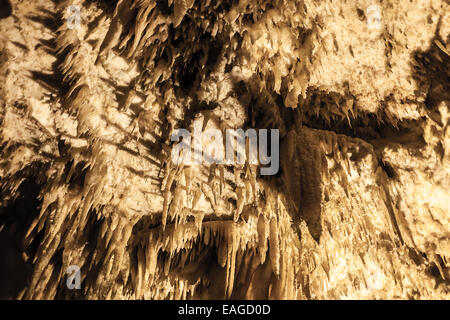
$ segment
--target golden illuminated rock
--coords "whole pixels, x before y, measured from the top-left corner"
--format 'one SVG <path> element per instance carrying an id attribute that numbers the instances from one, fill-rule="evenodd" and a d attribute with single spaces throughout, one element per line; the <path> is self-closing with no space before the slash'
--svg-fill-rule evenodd
<path id="1" fill-rule="evenodd" d="M 450 63 L 450 6 L 446 0 L 376 1 L 270 0 L 179 0 L 59 1 L 10 1 L 10 9 L 0 16 L 0 245 L 0 297 L 15 299 L 450 299 Z M 170 160 L 175 143 L 170 139 L 176 129 L 195 130 L 197 123 L 201 129 L 279 129 L 280 169 L 276 175 L 261 176 L 259 164 L 177 164 Z M 81 289 L 75 291 L 66 285 L 68 267 L 80 267 Z"/>

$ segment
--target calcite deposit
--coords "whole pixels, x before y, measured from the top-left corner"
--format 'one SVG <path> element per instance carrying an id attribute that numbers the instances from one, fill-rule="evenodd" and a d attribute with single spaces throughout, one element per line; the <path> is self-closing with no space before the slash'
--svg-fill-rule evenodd
<path id="1" fill-rule="evenodd" d="M 223 0 L 35 0 L 1 0 L 0 13 L 0 298 L 9 299 L 450 299 L 450 3 L 446 0 Z M 194 130 L 197 123 L 204 129 L 279 129 L 279 169 L 276 175 L 261 176 L 259 163 L 225 163 L 175 164 L 170 157 L 178 142 L 170 138 L 177 129 Z M 69 286 L 72 268 L 79 268 L 79 286 Z"/>

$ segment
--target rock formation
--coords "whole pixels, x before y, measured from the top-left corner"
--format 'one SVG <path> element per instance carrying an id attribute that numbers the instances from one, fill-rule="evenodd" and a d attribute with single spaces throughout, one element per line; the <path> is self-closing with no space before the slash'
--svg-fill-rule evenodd
<path id="1" fill-rule="evenodd" d="M 446 0 L 382 0 L 338 1 L 322 0 L 96 0 L 36 1 L 2 0 L 0 20 L 0 256 L 0 298 L 17 299 L 450 299 L 450 81 L 450 3 Z M 169 160 L 176 143 L 170 140 L 176 128 L 193 130 L 197 123 L 203 128 L 230 129 L 279 129 L 280 171 L 274 176 L 259 175 L 260 165 L 248 162 L 234 165 L 222 164 L 178 165 Z M 80 267 L 81 289 L 70 289 L 66 284 L 68 266 Z"/>

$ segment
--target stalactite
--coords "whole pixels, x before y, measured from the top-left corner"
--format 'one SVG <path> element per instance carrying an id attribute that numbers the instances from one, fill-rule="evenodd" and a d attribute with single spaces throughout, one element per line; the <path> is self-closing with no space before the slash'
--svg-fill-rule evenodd
<path id="1" fill-rule="evenodd" d="M 384 25 L 382 31 L 369 28 L 368 19 L 359 17 L 363 4 L 267 0 L 228 2 L 183 0 L 121 0 L 111 3 L 84 0 L 55 2 L 42 0 L 28 6 L 43 18 L 23 25 L 25 3 L 11 0 L 16 20 L 1 19 L 0 63 L 0 234 L 9 232 L 3 214 L 22 211 L 16 208 L 26 195 L 23 186 L 31 180 L 36 182 L 36 202 L 23 229 L 24 257 L 33 274 L 17 297 L 28 299 L 77 298 L 100 299 L 235 299 L 440 298 L 448 296 L 449 259 L 448 214 L 448 73 L 445 68 L 449 58 L 445 17 L 449 5 L 391 1 L 378 4 Z M 274 176 L 260 176 L 261 164 L 250 163 L 247 147 L 245 164 L 173 163 L 170 155 L 179 142 L 170 139 L 177 128 L 194 132 L 198 124 L 200 129 L 279 129 L 280 169 Z M 83 288 L 78 291 L 65 287 L 68 266 L 80 266 Z M 71 29 L 69 4 L 80 7 L 80 25 Z M 392 20 L 402 27 L 402 33 L 392 31 Z"/>

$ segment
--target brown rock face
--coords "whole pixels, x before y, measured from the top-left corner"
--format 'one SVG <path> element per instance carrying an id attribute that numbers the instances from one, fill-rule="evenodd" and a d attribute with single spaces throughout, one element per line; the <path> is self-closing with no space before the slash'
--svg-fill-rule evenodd
<path id="1" fill-rule="evenodd" d="M 266 0 L 210 0 L 28 1 L 0 1 L 0 281 L 0 298 L 19 299 L 450 299 L 450 36 L 450 7 L 447 0 L 378 1 Z M 180 143 L 170 139 L 176 131 L 251 129 L 279 129 L 279 171 L 273 175 L 261 175 L 262 162 L 224 163 L 175 163 L 171 156 Z M 214 143 L 193 136 L 191 141 L 207 155 Z"/>

